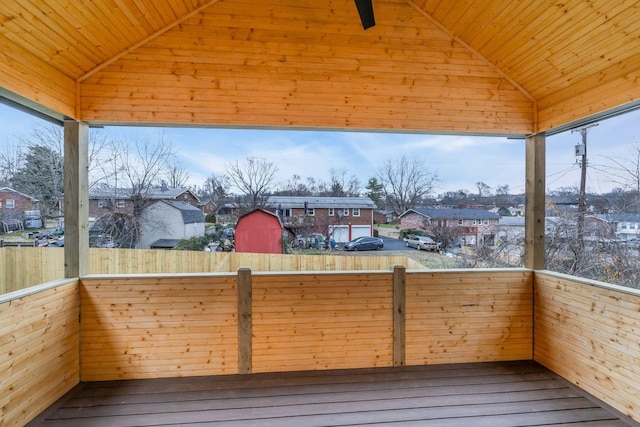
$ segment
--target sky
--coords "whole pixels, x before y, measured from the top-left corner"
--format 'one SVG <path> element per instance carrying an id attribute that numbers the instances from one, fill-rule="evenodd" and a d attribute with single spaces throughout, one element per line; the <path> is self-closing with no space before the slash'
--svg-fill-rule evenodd
<path id="1" fill-rule="evenodd" d="M 228 164 L 253 157 L 273 162 L 278 169 L 275 181 L 284 182 L 296 174 L 304 178 L 313 177 L 318 181 L 329 181 L 329 169 L 347 169 L 347 176 L 356 175 L 363 187 L 389 159 L 396 159 L 403 154 L 417 159 L 438 176 L 437 194 L 464 189 L 470 192 L 477 192 L 476 182 L 486 183 L 494 190 L 500 186 L 508 185 L 511 194 L 523 193 L 525 180 L 525 140 L 491 137 L 353 132 L 179 128 L 107 127 L 99 131 L 115 138 L 147 138 L 157 140 L 162 132 L 173 144 L 179 161 L 190 174 L 188 185 L 201 185 L 211 173 L 224 174 Z M 623 162 L 629 158 L 632 143 L 640 141 L 640 109 L 602 122 L 588 130 L 588 159 L 587 190 L 596 193 L 606 192 L 620 186 L 605 169 L 614 160 Z M 575 156 L 575 145 L 582 141 L 579 133 L 566 132 L 547 138 L 547 189 L 552 190 L 564 187 L 580 187 L 580 169 Z M 0 103 L 0 152 L 43 122 L 39 119 Z"/>

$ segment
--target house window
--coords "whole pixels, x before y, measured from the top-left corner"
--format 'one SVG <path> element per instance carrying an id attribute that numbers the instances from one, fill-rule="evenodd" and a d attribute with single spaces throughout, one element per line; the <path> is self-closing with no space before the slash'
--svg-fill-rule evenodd
<path id="1" fill-rule="evenodd" d="M 625 229 L 627 228 L 627 224 L 625 223 L 621 223 L 621 229 Z"/>
<path id="2" fill-rule="evenodd" d="M 315 211 L 314 208 L 308 208 L 307 211 L 309 216 L 313 216 L 315 215 Z"/>
<path id="3" fill-rule="evenodd" d="M 475 219 L 472 220 L 472 225 L 477 225 L 477 220 Z"/>
<path id="4" fill-rule="evenodd" d="M 15 208 L 15 201 L 12 199 L 7 199 L 6 202 L 6 207 L 7 209 L 11 209 Z"/>
<path id="5" fill-rule="evenodd" d="M 629 228 L 633 230 L 636 229 L 636 224 L 634 223 L 630 223 L 630 224 Z"/>
<path id="6" fill-rule="evenodd" d="M 284 214 L 283 212 L 284 217 L 292 217 L 292 210 L 290 208 L 286 208 L 285 210 L 284 208 Z"/>
<path id="7" fill-rule="evenodd" d="M 117 203 L 117 207 L 120 208 L 124 208 L 125 206 L 125 201 L 123 200 L 118 200 Z"/>
<path id="8" fill-rule="evenodd" d="M 352 211 L 354 217 L 359 217 L 360 215 L 360 209 L 358 208 L 353 208 Z"/>
<path id="9" fill-rule="evenodd" d="M 461 226 L 464 224 L 464 220 L 463 219 L 459 219 L 458 221 L 458 225 Z"/>
<path id="10" fill-rule="evenodd" d="M 107 206 L 107 201 L 105 200 L 99 200 L 98 203 L 98 207 L 101 208 L 106 208 Z"/>
<path id="11" fill-rule="evenodd" d="M 343 216 L 349 216 L 349 208 L 345 208 L 344 210 L 343 208 Z"/>
<path id="12" fill-rule="evenodd" d="M 328 208 L 328 216 L 334 216 L 334 208 Z"/>
<path id="13" fill-rule="evenodd" d="M 484 219 L 483 221 L 483 225 L 487 226 L 489 225 L 489 221 L 488 219 Z"/>

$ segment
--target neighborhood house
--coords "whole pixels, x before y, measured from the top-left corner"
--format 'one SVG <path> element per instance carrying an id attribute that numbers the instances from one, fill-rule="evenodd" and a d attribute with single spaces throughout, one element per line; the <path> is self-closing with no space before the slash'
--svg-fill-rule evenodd
<path id="1" fill-rule="evenodd" d="M 364 197 L 324 197 L 302 196 L 271 196 L 268 200 L 269 209 L 278 215 L 281 219 L 284 227 L 297 236 L 307 236 L 313 233 L 318 233 L 331 238 L 338 243 L 345 243 L 360 236 L 373 236 L 373 223 L 375 204 L 371 199 Z"/>
<path id="2" fill-rule="evenodd" d="M 40 211 L 36 209 L 38 201 L 37 199 L 8 187 L 0 187 L 0 232 L 7 232 L 19 230 L 26 228 L 38 228 L 42 226 L 42 222 L 40 216 Z"/>
<path id="3" fill-rule="evenodd" d="M 500 216 L 494 213 L 485 210 L 477 209 L 433 208 L 418 208 L 414 209 L 409 209 L 400 216 L 401 229 L 418 229 L 427 230 L 429 225 L 434 225 L 459 228 L 461 244 L 474 246 L 491 245 L 495 244 L 495 239 Z"/>

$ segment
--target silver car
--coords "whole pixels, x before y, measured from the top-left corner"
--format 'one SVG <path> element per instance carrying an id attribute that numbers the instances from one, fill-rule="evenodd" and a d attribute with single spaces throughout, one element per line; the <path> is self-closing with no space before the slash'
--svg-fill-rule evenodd
<path id="1" fill-rule="evenodd" d="M 414 248 L 420 250 L 434 251 L 440 249 L 440 244 L 435 241 L 429 237 L 423 236 L 419 236 L 411 235 L 406 241 L 406 246 Z"/>

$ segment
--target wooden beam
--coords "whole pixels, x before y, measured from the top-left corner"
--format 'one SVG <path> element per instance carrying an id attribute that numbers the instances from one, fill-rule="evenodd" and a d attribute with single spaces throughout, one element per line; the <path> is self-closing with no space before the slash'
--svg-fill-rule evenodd
<path id="1" fill-rule="evenodd" d="M 543 134 L 538 134 L 527 137 L 526 142 L 526 195 L 525 218 L 525 267 L 536 270 L 544 269 L 545 265 L 544 238 L 545 240 L 545 162 L 546 138 Z"/>
<path id="2" fill-rule="evenodd" d="M 88 221 L 88 124 L 70 120 L 64 122 L 64 217 L 65 239 L 65 278 L 81 277 L 88 274 L 89 255 Z"/>
<path id="3" fill-rule="evenodd" d="M 404 366 L 406 363 L 406 271 L 404 266 L 396 264 L 393 268 L 393 366 Z"/>
<path id="4" fill-rule="evenodd" d="M 238 270 L 238 366 L 238 374 L 248 374 L 252 373 L 252 282 L 251 269 L 247 267 L 243 267 Z"/>

